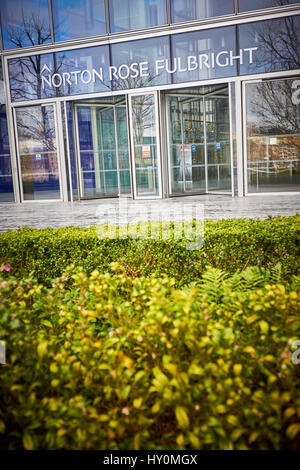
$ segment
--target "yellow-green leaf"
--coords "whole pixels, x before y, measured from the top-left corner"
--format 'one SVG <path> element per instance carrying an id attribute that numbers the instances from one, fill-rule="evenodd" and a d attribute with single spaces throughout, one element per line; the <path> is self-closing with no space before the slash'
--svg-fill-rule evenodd
<path id="1" fill-rule="evenodd" d="M 242 364 L 235 364 L 233 367 L 234 374 L 237 376 L 239 376 L 241 374 L 242 370 Z"/>
<path id="2" fill-rule="evenodd" d="M 297 435 L 300 431 L 300 423 L 293 423 L 295 424 L 291 424 L 287 429 L 286 434 L 289 439 L 293 440 Z"/>
<path id="3" fill-rule="evenodd" d="M 259 323 L 260 328 L 262 333 L 265 334 L 267 334 L 269 330 L 269 326 L 267 322 L 263 320 L 262 319 Z"/>
<path id="4" fill-rule="evenodd" d="M 179 427 L 183 429 L 187 429 L 189 426 L 189 418 L 186 411 L 184 407 L 178 406 L 176 406 L 175 411 L 175 412 Z"/>
<path id="5" fill-rule="evenodd" d="M 40 342 L 38 345 L 37 350 L 39 358 L 41 358 L 45 355 L 46 355 L 48 347 L 48 341 L 45 340 L 45 341 Z"/>
<path id="6" fill-rule="evenodd" d="M 34 448 L 34 444 L 31 435 L 27 432 L 25 432 L 23 436 L 23 445 L 26 450 L 33 450 Z"/>

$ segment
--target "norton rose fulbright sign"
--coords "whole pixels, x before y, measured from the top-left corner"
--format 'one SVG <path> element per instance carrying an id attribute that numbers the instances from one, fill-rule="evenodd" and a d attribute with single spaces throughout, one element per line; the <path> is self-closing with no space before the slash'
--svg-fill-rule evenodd
<path id="1" fill-rule="evenodd" d="M 46 63 L 41 71 L 42 88 L 48 87 L 53 88 L 57 88 L 68 85 L 71 86 L 81 83 L 86 85 L 94 83 L 98 80 L 104 83 L 104 78 L 108 70 L 109 80 L 120 80 L 135 79 L 143 77 L 158 76 L 163 72 L 168 74 L 192 72 L 199 70 L 221 68 L 232 67 L 236 61 L 241 64 L 248 62 L 249 64 L 253 63 L 255 51 L 259 50 L 258 46 L 249 48 L 240 49 L 239 55 L 235 55 L 234 50 L 223 50 L 217 53 L 213 52 L 203 53 L 196 55 L 188 55 L 184 61 L 181 57 L 174 57 L 172 61 L 166 58 L 154 60 L 154 68 L 149 61 L 137 62 L 133 62 L 130 64 L 121 64 L 119 67 L 112 65 L 106 68 L 102 67 L 81 70 L 79 69 L 68 72 L 52 72 L 50 67 Z"/>

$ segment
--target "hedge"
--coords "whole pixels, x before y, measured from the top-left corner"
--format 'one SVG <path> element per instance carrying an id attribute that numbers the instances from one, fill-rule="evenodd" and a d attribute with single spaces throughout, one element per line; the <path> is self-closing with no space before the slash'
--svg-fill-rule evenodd
<path id="1" fill-rule="evenodd" d="M 204 245 L 202 249 L 191 251 L 185 249 L 186 240 L 168 240 L 98 239 L 96 227 L 84 228 L 69 227 L 65 228 L 40 230 L 25 228 L 14 231 L 8 231 L 0 235 L 0 265 L 4 264 L 12 266 L 12 273 L 19 278 L 30 275 L 40 282 L 50 285 L 52 279 L 60 276 L 69 265 L 81 266 L 85 272 L 90 273 L 96 268 L 102 273 L 111 272 L 109 267 L 112 262 L 118 262 L 123 265 L 127 273 L 134 277 L 166 274 L 176 280 L 178 287 L 198 280 L 206 268 L 210 266 L 232 272 L 244 269 L 248 266 L 274 267 L 279 261 L 287 278 L 299 271 L 300 232 L 300 216 L 291 217 L 277 217 L 264 220 L 222 220 L 217 222 L 205 221 Z"/>
<path id="2" fill-rule="evenodd" d="M 0 367 L 0 448 L 20 449 L 297 449 L 300 444 L 300 366 L 292 362 L 293 342 L 300 337 L 299 276 L 291 277 L 288 289 L 281 281 L 280 266 L 271 269 L 247 268 L 241 273 L 231 275 L 213 267 L 205 271 L 198 285 L 180 290 L 175 287 L 175 281 L 165 276 L 160 277 L 128 276 L 121 265 L 115 263 L 109 267 L 112 274 L 94 271 L 89 275 L 79 270 L 74 274 L 70 269 L 49 288 L 30 279 L 20 280 L 5 272 L 0 282 L 0 337 L 7 345 L 7 364 Z"/>

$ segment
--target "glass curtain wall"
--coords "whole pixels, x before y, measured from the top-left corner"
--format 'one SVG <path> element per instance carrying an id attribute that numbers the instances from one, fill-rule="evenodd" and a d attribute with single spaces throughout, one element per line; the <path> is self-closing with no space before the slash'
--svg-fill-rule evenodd
<path id="1" fill-rule="evenodd" d="M 300 77 L 296 79 L 290 79 L 274 80 L 257 83 L 249 83 L 245 84 L 246 116 L 247 156 L 247 181 L 249 193 L 300 191 Z"/>

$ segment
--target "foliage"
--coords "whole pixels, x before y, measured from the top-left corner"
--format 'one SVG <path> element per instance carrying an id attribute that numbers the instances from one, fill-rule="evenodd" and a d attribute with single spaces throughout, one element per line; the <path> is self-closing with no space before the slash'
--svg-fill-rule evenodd
<path id="1" fill-rule="evenodd" d="M 292 271 L 292 250 L 296 244 L 295 233 L 284 238 L 289 222 L 280 219 L 262 224 L 255 222 L 227 225 L 230 235 L 226 235 L 226 224 L 211 224 L 204 252 L 211 257 L 223 247 L 222 259 L 216 261 L 217 267 L 201 268 L 202 278 L 179 290 L 177 280 L 160 273 L 172 264 L 170 260 L 164 263 L 156 245 L 150 244 L 143 267 L 139 266 L 139 275 L 128 275 L 124 247 L 132 248 L 131 241 L 119 249 L 114 242 L 97 243 L 90 230 L 73 230 L 79 237 L 78 242 L 71 229 L 53 232 L 53 237 L 42 243 L 49 231 L 35 232 L 28 229 L 12 235 L 12 243 L 7 261 L 14 267 L 18 261 L 17 275 L 26 271 L 25 263 L 40 263 L 35 273 L 53 272 L 55 255 L 63 265 L 73 257 L 72 245 L 81 263 L 85 256 L 79 252 L 82 246 L 87 259 L 85 267 L 92 268 L 92 253 L 96 253 L 98 265 L 102 253 L 105 259 L 101 265 L 102 271 L 85 272 L 74 265 L 48 287 L 29 278 L 20 279 L 4 271 L 0 284 L 0 337 L 7 345 L 7 363 L 0 368 L 1 405 L 0 420 L 0 448 L 53 449 L 266 449 L 300 448 L 300 365 L 294 365 L 291 360 L 292 342 L 300 337 L 299 277 L 290 275 L 288 285 L 285 280 L 285 269 Z M 178 264 L 171 272 L 179 276 L 179 245 L 164 244 L 164 249 Z M 229 273 L 255 256 L 270 268 L 247 267 L 241 272 Z M 144 266 L 155 252 L 157 261 L 152 274 Z M 133 272 L 140 254 L 130 252 L 130 268 Z M 108 265 L 109 247 L 113 257 L 121 257 L 123 261 Z M 286 253 L 282 267 L 275 263 L 279 253 Z M 195 255 L 181 251 L 182 262 Z M 235 246 L 236 257 L 230 261 L 230 252 Z M 45 266 L 46 253 L 50 256 L 50 266 Z M 25 259 L 21 251 L 25 245 L 28 251 Z M 241 243 L 247 254 L 242 256 Z M 229 270 L 219 269 L 223 263 Z M 196 278 L 195 272 L 188 280 Z"/>
<path id="2" fill-rule="evenodd" d="M 96 269 L 101 273 L 111 272 L 110 266 L 111 262 L 119 262 L 130 276 L 134 277 L 166 274 L 175 279 L 177 287 L 182 287 L 199 280 L 206 269 L 210 266 L 233 273 L 237 270 L 244 270 L 247 266 L 271 267 L 281 263 L 282 276 L 287 279 L 299 272 L 300 246 L 300 217 L 277 217 L 264 220 L 222 220 L 217 222 L 205 221 L 204 244 L 203 249 L 188 251 L 185 247 L 188 240 L 153 240 L 149 239 L 137 240 L 131 238 L 117 239 L 102 239 L 97 236 L 98 231 L 97 227 L 85 228 L 76 228 L 72 227 L 40 230 L 26 228 L 15 231 L 8 231 L 0 235 L 0 264 L 11 265 L 13 275 L 19 278 L 31 276 L 46 285 L 51 286 L 51 279 L 61 276 L 69 265 L 81 266 L 84 271 L 89 274 Z M 140 232 L 145 231 L 145 226 L 140 224 Z"/>

